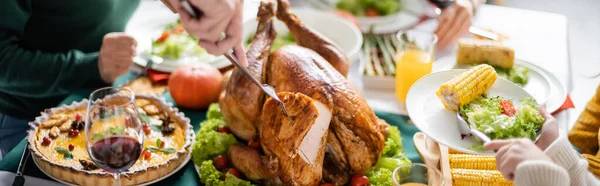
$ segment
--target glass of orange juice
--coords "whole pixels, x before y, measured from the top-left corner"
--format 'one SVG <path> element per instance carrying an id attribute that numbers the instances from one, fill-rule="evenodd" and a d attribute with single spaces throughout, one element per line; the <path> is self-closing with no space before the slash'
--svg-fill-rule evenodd
<path id="1" fill-rule="evenodd" d="M 400 44 L 397 50 L 396 65 L 396 94 L 399 101 L 406 104 L 406 96 L 412 84 L 422 77 L 430 73 L 431 73 L 433 60 L 435 55 L 435 51 L 437 40 L 437 36 L 433 33 L 414 30 L 400 31 L 396 37 Z"/>
<path id="2" fill-rule="evenodd" d="M 438 169 L 428 166 L 424 164 L 416 163 L 411 163 L 413 164 L 408 164 L 397 167 L 393 172 L 392 175 L 394 186 L 440 186 L 444 185 L 443 177 L 441 173 Z"/>

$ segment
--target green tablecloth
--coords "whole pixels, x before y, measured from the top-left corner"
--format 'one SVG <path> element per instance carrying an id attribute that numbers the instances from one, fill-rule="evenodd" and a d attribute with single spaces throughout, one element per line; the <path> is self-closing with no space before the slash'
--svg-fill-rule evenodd
<path id="1" fill-rule="evenodd" d="M 391 125 L 397 126 L 400 129 L 404 148 L 409 159 L 414 162 L 422 162 L 414 146 L 412 137 L 418 130 L 413 124 L 407 124 L 408 117 L 384 112 L 375 111 L 380 118 L 386 120 Z M 173 175 L 155 184 L 156 185 L 199 185 L 199 180 L 192 161 L 190 161 L 185 167 Z M 23 150 L 26 145 L 26 141 L 24 140 L 5 156 L 0 163 L 0 170 L 16 172 L 20 159 Z M 200 122 L 206 119 L 205 110 L 198 110 L 180 109 L 180 111 L 184 112 L 186 117 L 190 118 L 191 123 L 196 131 L 199 129 Z M 47 176 L 36 166 L 31 158 L 29 158 L 25 170 L 25 175 L 52 180 Z M 81 90 L 73 93 L 64 100 L 60 105 L 65 104 L 70 104 L 74 101 L 79 101 L 88 97 L 92 90 Z M 172 102 L 173 101 L 169 94 L 165 93 L 164 95 L 167 101 Z M 119 82 L 122 82 L 131 77 L 131 73 L 129 75 L 122 77 Z"/>

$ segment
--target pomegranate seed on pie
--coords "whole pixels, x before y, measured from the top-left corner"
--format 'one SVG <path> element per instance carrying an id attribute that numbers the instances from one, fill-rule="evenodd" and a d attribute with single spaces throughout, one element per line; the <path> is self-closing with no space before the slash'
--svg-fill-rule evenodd
<path id="1" fill-rule="evenodd" d="M 144 149 L 143 154 L 145 160 L 149 160 L 151 156 L 151 152 L 149 150 L 145 150 Z"/>
<path id="2" fill-rule="evenodd" d="M 46 146 L 50 145 L 51 141 L 48 137 L 44 137 L 42 143 L 42 145 Z"/>

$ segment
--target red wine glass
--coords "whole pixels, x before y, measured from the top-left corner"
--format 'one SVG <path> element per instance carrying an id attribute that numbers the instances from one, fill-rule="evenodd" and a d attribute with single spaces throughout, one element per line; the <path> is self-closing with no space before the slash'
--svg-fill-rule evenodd
<path id="1" fill-rule="evenodd" d="M 118 186 L 121 185 L 120 178 L 120 173 L 130 168 L 139 158 L 142 151 L 142 147 L 144 135 L 142 132 L 142 126 L 136 106 L 134 93 L 130 90 L 125 88 L 107 87 L 94 91 L 90 96 L 85 121 L 85 131 L 86 147 L 91 160 L 99 167 L 114 174 L 114 185 Z"/>

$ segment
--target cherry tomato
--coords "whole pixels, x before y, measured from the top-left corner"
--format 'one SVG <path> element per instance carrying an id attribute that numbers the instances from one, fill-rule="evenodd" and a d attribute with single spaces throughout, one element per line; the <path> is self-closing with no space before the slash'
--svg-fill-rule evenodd
<path id="1" fill-rule="evenodd" d="M 261 146 L 260 141 L 256 141 L 253 139 L 252 139 L 248 141 L 248 146 L 255 149 L 260 149 Z"/>
<path id="2" fill-rule="evenodd" d="M 365 13 L 366 17 L 375 17 L 379 16 L 379 12 L 376 10 L 378 9 L 370 8 L 368 9 L 367 9 Z"/>
<path id="3" fill-rule="evenodd" d="M 233 175 L 236 176 L 236 177 L 241 179 L 241 173 L 239 172 L 240 171 L 234 168 L 229 168 L 227 172 L 228 173 Z"/>
<path id="4" fill-rule="evenodd" d="M 219 170 L 223 170 L 229 168 L 229 161 L 227 157 L 221 155 L 214 157 L 214 163 L 215 167 Z"/>
<path id="5" fill-rule="evenodd" d="M 231 131 L 229 127 L 222 125 L 217 128 L 217 132 L 224 133 L 232 134 L 231 133 Z"/>
<path id="6" fill-rule="evenodd" d="M 352 178 L 350 184 L 352 186 L 369 186 L 370 184 L 370 183 L 369 179 L 365 176 L 361 174 L 355 174 Z"/>
<path id="7" fill-rule="evenodd" d="M 329 183 L 322 183 L 324 184 L 320 184 L 320 186 L 335 186 L 333 184 Z"/>
<path id="8" fill-rule="evenodd" d="M 334 10 L 334 13 L 343 19 L 350 21 L 350 22 L 358 27 L 360 27 L 360 26 L 356 18 L 350 13 L 346 11 L 340 10 Z"/>
<path id="9" fill-rule="evenodd" d="M 516 111 L 513 105 L 510 101 L 506 100 L 502 100 L 500 103 L 500 104 L 502 108 L 502 113 L 508 116 L 512 116 L 515 115 Z"/>
<path id="10" fill-rule="evenodd" d="M 151 152 L 148 150 L 144 150 L 143 152 L 143 156 L 145 160 L 149 160 L 151 156 Z"/>
<path id="11" fill-rule="evenodd" d="M 73 151 L 74 150 L 74 146 L 75 145 L 71 144 L 69 146 L 68 145 L 69 151 Z"/>
<path id="12" fill-rule="evenodd" d="M 161 141 L 159 149 L 160 148 L 164 148 L 165 146 L 165 145 L 164 141 Z"/>
<path id="13" fill-rule="evenodd" d="M 163 42 L 170 36 L 170 32 L 166 31 L 162 33 L 160 37 L 156 40 L 157 43 L 161 43 Z"/>
<path id="14" fill-rule="evenodd" d="M 43 146 L 47 146 L 50 145 L 51 141 L 48 137 L 44 137 L 42 143 Z"/>
<path id="15" fill-rule="evenodd" d="M 76 118 L 77 121 L 81 121 L 82 117 L 80 114 L 76 114 L 75 118 Z"/>
<path id="16" fill-rule="evenodd" d="M 151 133 L 151 129 L 148 125 L 144 124 L 143 127 L 144 133 L 147 135 Z"/>

